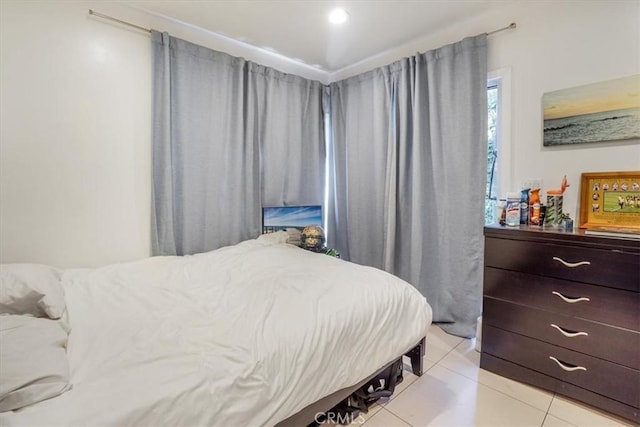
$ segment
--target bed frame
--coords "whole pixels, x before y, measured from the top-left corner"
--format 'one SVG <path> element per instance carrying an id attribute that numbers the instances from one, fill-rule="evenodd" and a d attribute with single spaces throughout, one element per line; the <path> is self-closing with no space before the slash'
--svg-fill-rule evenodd
<path id="1" fill-rule="evenodd" d="M 339 390 L 315 402 L 293 415 L 277 424 L 276 427 L 292 427 L 307 426 L 313 423 L 317 414 L 326 412 L 348 397 L 353 393 L 405 355 L 410 358 L 413 373 L 418 376 L 423 375 L 423 359 L 426 342 L 424 336 L 418 343 L 407 352 L 402 354 L 391 362 L 353 386 Z"/>

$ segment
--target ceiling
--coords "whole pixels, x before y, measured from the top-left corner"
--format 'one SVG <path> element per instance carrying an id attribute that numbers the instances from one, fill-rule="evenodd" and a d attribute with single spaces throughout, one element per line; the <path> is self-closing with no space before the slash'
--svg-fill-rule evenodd
<path id="1" fill-rule="evenodd" d="M 488 11 L 505 5 L 505 0 L 172 0 L 125 0 L 124 3 L 151 13 L 183 22 L 256 47 L 280 54 L 299 62 L 326 72 L 333 72 L 354 64 L 388 50 Z M 341 7 L 349 13 L 349 21 L 339 25 L 328 23 L 327 14 L 335 7 Z"/>

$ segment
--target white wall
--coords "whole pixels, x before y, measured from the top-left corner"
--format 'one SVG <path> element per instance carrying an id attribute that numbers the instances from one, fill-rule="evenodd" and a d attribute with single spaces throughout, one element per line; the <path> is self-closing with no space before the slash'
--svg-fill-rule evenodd
<path id="1" fill-rule="evenodd" d="M 549 1 L 521 1 L 497 11 L 480 16 L 461 25 L 453 26 L 437 34 L 416 41 L 335 73 L 330 79 L 339 80 L 396 60 L 404 56 L 409 56 L 455 42 L 465 37 L 501 28 L 515 21 L 518 28 L 490 36 L 488 40 L 488 70 L 509 69 L 511 77 L 511 139 L 511 170 L 507 172 L 507 181 L 511 183 L 511 189 L 518 190 L 523 181 L 533 178 L 542 178 L 544 189 L 559 188 L 562 177 L 565 173 L 571 186 L 565 193 L 565 211 L 577 218 L 581 172 L 597 171 L 640 170 L 640 140 L 547 148 L 542 146 L 542 95 L 547 92 L 631 75 L 640 73 L 640 0 Z"/>
<path id="2" fill-rule="evenodd" d="M 115 28 L 87 18 L 87 8 L 80 3 L 64 4 L 2 1 L 1 6 L 1 72 L 0 207 L 0 258 L 2 262 L 30 261 L 63 266 L 87 266 L 142 257 L 149 254 L 150 170 L 150 66 L 149 36 L 142 33 Z"/>
<path id="3" fill-rule="evenodd" d="M 336 80 L 473 35 L 517 22 L 518 28 L 492 36 L 489 42 L 489 69 L 509 68 L 512 82 L 511 117 L 512 170 L 508 179 L 516 189 L 523 179 L 541 177 L 546 187 L 557 187 L 564 173 L 571 184 L 564 201 L 568 211 L 576 215 L 580 173 L 584 171 L 640 169 L 640 141 L 585 145 L 578 147 L 543 149 L 541 99 L 544 92 L 640 73 L 640 33 L 637 26 L 640 13 L 639 1 L 521 2 L 417 41 L 331 75 L 208 33 L 135 10 L 114 2 L 0 1 L 0 262 L 38 262 L 61 266 L 94 266 L 149 256 L 150 246 L 150 153 L 151 59 L 149 35 L 87 15 L 90 8 L 148 27 L 166 30 L 175 36 L 288 72 L 323 81 Z"/>
<path id="4" fill-rule="evenodd" d="M 151 43 L 147 33 L 88 15 L 89 8 L 144 26 L 169 32 L 173 35 L 292 73 L 315 79 L 327 77 L 319 71 L 218 36 L 111 2 L 87 1 L 2 1 L 0 5 L 0 125 L 0 262 L 39 262 L 63 267 L 95 266 L 150 256 Z"/>

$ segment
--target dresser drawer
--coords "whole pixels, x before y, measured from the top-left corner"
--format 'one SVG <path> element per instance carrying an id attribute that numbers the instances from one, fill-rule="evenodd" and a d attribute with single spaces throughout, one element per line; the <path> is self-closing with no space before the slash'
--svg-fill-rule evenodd
<path id="1" fill-rule="evenodd" d="M 640 371 L 636 370 L 543 342 L 483 324 L 483 334 L 482 351 L 499 358 L 504 359 L 579 387 L 584 388 L 640 409 Z"/>
<path id="2" fill-rule="evenodd" d="M 610 397 L 595 393 L 587 389 L 564 382 L 552 377 L 500 358 L 495 357 L 483 351 L 480 360 L 480 367 L 485 370 L 510 379 L 535 386 L 559 395 L 563 395 L 588 404 L 612 413 L 631 421 L 631 425 L 640 426 L 640 408 L 631 406 L 610 398 Z M 626 425 L 629 423 L 614 423 L 617 425 Z"/>
<path id="3" fill-rule="evenodd" d="M 498 268 L 600 285 L 638 292 L 640 288 L 640 255 L 627 252 L 548 243 L 492 238 L 487 237 L 485 241 L 485 266 Z"/>
<path id="4" fill-rule="evenodd" d="M 640 333 L 626 329 L 608 326 L 604 324 L 566 316 L 487 297 L 483 301 L 483 323 L 533 338 L 559 346 L 640 370 Z"/>
<path id="5" fill-rule="evenodd" d="M 633 330 L 640 331 L 640 294 L 628 291 L 550 278 L 501 269 L 487 267 L 484 271 L 484 295 L 561 314 L 600 322 Z"/>

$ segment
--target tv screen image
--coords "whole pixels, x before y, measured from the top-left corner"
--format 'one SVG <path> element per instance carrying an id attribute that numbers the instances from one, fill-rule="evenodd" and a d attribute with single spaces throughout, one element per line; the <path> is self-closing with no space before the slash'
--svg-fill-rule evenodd
<path id="1" fill-rule="evenodd" d="M 317 225 L 322 226 L 322 207 L 319 205 L 312 205 L 310 206 L 295 206 L 273 207 L 263 207 L 263 234 L 271 233 L 282 230 L 293 229 L 297 229 L 301 231 L 308 225 Z"/>

